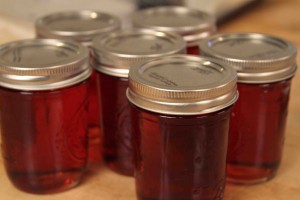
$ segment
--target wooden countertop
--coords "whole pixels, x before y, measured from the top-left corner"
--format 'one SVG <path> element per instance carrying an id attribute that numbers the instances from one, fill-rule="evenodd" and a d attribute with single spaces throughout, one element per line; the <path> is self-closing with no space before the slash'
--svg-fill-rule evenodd
<path id="1" fill-rule="evenodd" d="M 289 113 L 286 131 L 286 137 L 284 153 L 282 163 L 277 176 L 272 180 L 266 183 L 250 186 L 239 186 L 227 185 L 224 200 L 300 200 L 300 155 L 300 93 L 298 87 L 300 84 L 300 69 L 293 81 L 289 109 Z M 67 199 L 74 200 L 135 200 L 135 196 L 134 179 L 128 177 L 120 176 L 114 173 L 102 166 L 95 167 L 89 170 L 83 182 L 76 188 L 62 193 L 51 195 L 34 195 L 25 193 L 15 189 L 9 181 L 5 173 L 1 158 L 0 159 L 0 200 L 63 200 Z M 264 0 L 262 3 L 246 11 L 220 26 L 219 32 L 256 32 L 272 34 L 288 39 L 299 47 L 300 43 L 300 0 Z M 26 38 L 17 36 L 13 33 L 10 33 L 0 22 L 0 43 L 16 39 Z M 298 63 L 300 63 L 300 56 L 298 56 Z"/>

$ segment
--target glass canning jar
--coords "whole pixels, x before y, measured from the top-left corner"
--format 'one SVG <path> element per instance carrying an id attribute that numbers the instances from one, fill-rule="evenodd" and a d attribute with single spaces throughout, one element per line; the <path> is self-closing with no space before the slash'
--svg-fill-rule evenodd
<path id="1" fill-rule="evenodd" d="M 133 175 L 132 144 L 131 140 L 132 136 L 129 104 L 126 98 L 126 90 L 128 86 L 128 76 L 129 68 L 134 65 L 157 57 L 178 53 L 185 53 L 185 43 L 179 35 L 171 33 L 166 33 L 149 30 L 134 30 L 124 30 L 115 32 L 104 37 L 98 37 L 94 39 L 93 44 L 95 59 L 94 68 L 96 68 L 99 84 L 100 109 L 102 124 L 102 128 L 104 148 L 104 159 L 110 168 L 119 173 L 125 175 Z"/>
<path id="2" fill-rule="evenodd" d="M 287 117 L 291 80 L 297 70 L 296 61 L 297 48 L 294 45 L 284 39 L 269 35 L 253 33 L 230 33 L 213 36 L 203 41 L 200 45 L 203 55 L 212 57 L 221 60 L 236 69 L 238 73 L 238 89 L 240 96 L 232 111 L 229 139 L 228 155 L 227 159 L 228 177 L 228 182 L 239 184 L 250 184 L 263 182 L 268 180 L 275 176 L 281 160 L 284 141 L 285 126 Z"/>
<path id="3" fill-rule="evenodd" d="M 187 44 L 187 54 L 199 55 L 199 48 L 198 44 L 202 39 L 207 37 L 216 33 L 216 21 L 214 17 L 208 13 L 198 10 L 185 7 L 175 6 L 162 6 L 158 7 L 150 8 L 139 11 L 134 14 L 132 20 L 133 26 L 141 28 L 146 28 L 153 29 L 158 31 L 167 32 L 175 32 L 179 34 L 183 37 Z"/>
<path id="4" fill-rule="evenodd" d="M 234 69 L 212 59 L 185 55 L 174 55 L 152 60 L 140 65 L 135 65 L 130 69 L 129 78 L 129 88 L 127 92 L 127 97 L 131 103 L 131 109 L 135 166 L 135 175 L 137 194 L 139 200 L 153 199 L 158 200 L 210 200 L 223 199 L 223 195 L 226 177 L 226 158 L 230 113 L 232 105 L 237 100 L 236 73 Z"/>
<path id="5" fill-rule="evenodd" d="M 121 28 L 121 22 L 116 16 L 101 12 L 84 10 L 85 11 L 67 11 L 54 13 L 37 18 L 35 25 L 36 37 L 42 38 L 70 39 L 81 43 L 84 46 L 90 47 L 92 40 L 97 36 L 112 32 Z M 100 130 L 99 107 L 97 92 L 96 74 L 93 72 L 90 83 L 89 90 L 89 122 L 88 147 L 89 151 L 88 156 L 90 162 L 99 161 L 101 160 L 101 135 Z M 90 60 L 93 60 L 92 54 Z"/>
<path id="6" fill-rule="evenodd" d="M 79 183 L 86 165 L 87 153 L 86 143 L 88 123 L 87 118 L 88 114 L 87 109 L 88 103 L 87 99 L 89 80 L 91 72 L 88 61 L 89 53 L 87 48 L 74 42 L 54 39 L 34 39 L 11 42 L 0 46 L 0 117 L 2 144 L 2 155 L 7 174 L 12 183 L 21 190 L 32 193 L 49 193 L 62 191 L 75 186 Z"/>
<path id="7" fill-rule="evenodd" d="M 94 11 L 84 10 L 82 11 L 68 11 L 53 13 L 43 16 L 42 16 L 36 20 L 35 25 L 36 36 L 39 38 L 47 38 L 68 39 L 76 41 L 80 43 L 85 46 L 91 46 L 92 40 L 97 36 L 105 34 L 120 29 L 121 24 L 120 19 L 110 14 Z"/>

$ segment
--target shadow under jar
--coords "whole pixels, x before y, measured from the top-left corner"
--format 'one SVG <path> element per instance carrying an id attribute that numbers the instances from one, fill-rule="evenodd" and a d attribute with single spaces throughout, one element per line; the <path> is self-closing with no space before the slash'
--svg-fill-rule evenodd
<path id="1" fill-rule="evenodd" d="M 185 43 L 179 35 L 171 33 L 166 33 L 149 30 L 134 30 L 124 30 L 115 32 L 104 37 L 97 37 L 93 42 L 95 59 L 94 67 L 97 72 L 99 86 L 100 108 L 101 115 L 104 150 L 104 159 L 110 168 L 123 175 L 128 175 L 132 176 L 134 171 L 132 148 L 132 136 L 129 104 L 126 98 L 126 90 L 128 86 L 128 73 L 131 66 L 144 62 L 150 59 L 173 54 L 185 52 Z"/>
<path id="2" fill-rule="evenodd" d="M 132 67 L 129 74 L 129 88 L 127 92 L 127 97 L 131 103 L 131 110 L 133 133 L 133 140 L 135 164 L 135 177 L 138 200 L 210 200 L 223 199 L 226 176 L 226 158 L 229 124 L 231 107 L 237 98 L 236 81 L 236 73 L 234 69 L 212 59 L 193 56 L 175 55 L 152 60 L 140 65 Z"/>
<path id="3" fill-rule="evenodd" d="M 88 49 L 78 44 L 69 41 L 49 39 L 38 39 L 34 40 L 23 40 L 0 45 L 0 104 L 1 134 L 2 140 L 1 149 L 4 163 L 9 179 L 18 189 L 32 193 L 50 193 L 62 191 L 76 186 L 80 181 L 86 165 L 87 153 L 86 143 L 88 123 L 88 89 L 91 72 L 88 61 L 89 56 Z"/>
<path id="4" fill-rule="evenodd" d="M 203 11 L 198 10 L 185 7 L 177 6 L 160 6 L 162 7 L 157 7 L 145 9 L 137 12 L 133 15 L 132 22 L 134 27 L 151 29 L 164 32 L 174 32 L 182 36 L 187 44 L 187 54 L 199 55 L 199 49 L 198 42 L 207 37 L 216 33 L 216 21 L 214 17 L 210 14 Z"/>
<path id="5" fill-rule="evenodd" d="M 82 10 L 84 11 L 69 11 L 52 13 L 41 17 L 37 19 L 35 25 L 36 37 L 41 38 L 70 39 L 78 42 L 87 47 L 90 47 L 93 39 L 97 36 L 109 33 L 114 31 L 120 29 L 121 23 L 117 17 L 106 13 L 94 11 Z M 101 160 L 102 145 L 100 129 L 99 103 L 97 91 L 96 74 L 94 70 L 90 79 L 89 94 L 89 115 L 88 149 L 88 155 L 89 163 L 93 163 Z M 94 58 L 90 55 L 90 62 Z"/>
<path id="6" fill-rule="evenodd" d="M 238 74 L 238 90 L 240 95 L 239 99 L 233 108 L 231 119 L 227 164 L 228 182 L 239 184 L 252 184 L 266 181 L 274 177 L 280 164 L 281 160 L 284 141 L 284 134 L 287 115 L 291 81 L 297 69 L 296 62 L 297 49 L 294 45 L 280 38 L 268 35 L 252 33 L 230 33 L 211 37 L 201 43 L 202 54 L 208 56 L 222 60 L 237 70 Z"/>

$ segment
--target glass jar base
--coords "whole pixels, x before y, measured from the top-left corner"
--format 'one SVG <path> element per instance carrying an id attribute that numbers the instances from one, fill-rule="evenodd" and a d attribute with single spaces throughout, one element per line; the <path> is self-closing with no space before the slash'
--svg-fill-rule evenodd
<path id="1" fill-rule="evenodd" d="M 137 195 L 137 199 L 140 200 L 161 200 L 163 199 L 158 197 L 156 198 L 146 197 L 139 195 Z M 167 199 L 166 198 L 166 200 L 167 200 Z"/>
<path id="2" fill-rule="evenodd" d="M 126 167 L 123 163 L 122 166 L 116 162 L 111 160 L 111 158 L 106 156 L 105 159 L 106 165 L 113 171 L 121 175 L 128 176 L 132 176 L 134 175 L 134 171 L 133 167 Z"/>
<path id="3" fill-rule="evenodd" d="M 139 195 L 137 195 L 137 199 L 140 200 L 161 200 L 161 198 L 157 197 L 159 198 L 154 198 L 146 197 Z"/>
<path id="4" fill-rule="evenodd" d="M 62 172 L 42 174 L 34 173 L 14 173 L 8 172 L 8 175 L 11 181 L 14 185 L 17 188 L 23 191 L 28 193 L 39 194 L 45 194 L 62 192 L 66 190 L 70 189 L 78 185 L 82 177 L 83 171 L 82 173 L 83 169 L 79 171 L 81 172 L 77 171 Z"/>
<path id="5" fill-rule="evenodd" d="M 102 159 L 102 139 L 100 133 L 100 127 L 98 126 L 89 126 L 88 131 L 88 164 L 101 163 Z"/>
<path id="6" fill-rule="evenodd" d="M 200 197 L 192 196 L 191 194 L 181 195 L 169 195 L 171 196 L 165 195 L 154 197 L 148 197 L 138 194 L 137 195 L 137 199 L 140 200 L 223 200 L 223 197 L 214 197 L 216 196 L 208 197 Z"/>
<path id="7" fill-rule="evenodd" d="M 248 185 L 257 184 L 261 183 L 266 182 L 275 177 L 278 167 L 279 164 L 274 165 L 271 167 L 265 167 L 253 166 L 237 164 L 227 164 L 227 180 L 226 178 L 227 183 L 241 185 Z"/>

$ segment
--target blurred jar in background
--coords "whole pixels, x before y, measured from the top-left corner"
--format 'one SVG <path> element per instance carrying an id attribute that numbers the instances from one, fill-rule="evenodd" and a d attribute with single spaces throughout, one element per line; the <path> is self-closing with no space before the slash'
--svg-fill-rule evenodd
<path id="1" fill-rule="evenodd" d="M 230 114 L 231 108 L 237 97 L 236 81 L 237 77 L 235 70 L 223 63 L 210 58 L 204 58 L 196 56 L 180 55 L 175 55 L 152 60 L 140 65 L 135 65 L 130 69 L 129 78 L 129 88 L 126 93 L 132 107 L 133 140 L 135 156 L 135 177 L 138 200 L 147 200 L 151 199 L 160 200 L 222 200 L 226 178 L 226 157 Z"/>
<path id="2" fill-rule="evenodd" d="M 53 13 L 39 18 L 37 19 L 35 24 L 36 36 L 39 38 L 46 38 L 69 39 L 79 42 L 85 46 L 90 47 L 92 40 L 97 36 L 101 35 L 120 29 L 121 23 L 117 17 L 106 13 L 86 10 L 87 11 L 69 11 Z M 100 127 L 99 110 L 99 106 L 97 92 L 96 76 L 94 71 L 92 75 L 89 90 L 89 133 L 88 135 L 89 161 L 92 162 L 101 160 L 101 156 L 102 149 Z M 91 54 L 91 60 L 93 59 Z"/>
<path id="3" fill-rule="evenodd" d="M 283 150 L 285 126 L 287 117 L 291 80 L 297 70 L 296 59 L 297 50 L 294 45 L 283 39 L 268 35 L 252 33 L 230 33 L 213 36 L 200 43 L 201 54 L 218 59 L 230 65 L 238 71 L 238 89 L 240 96 L 232 111 L 229 139 L 228 155 L 227 159 L 228 179 L 229 182 L 239 184 L 250 184 L 264 182 L 274 177 L 280 164 Z"/>
<path id="4" fill-rule="evenodd" d="M 150 8 L 148 7 L 163 6 L 169 6 L 174 5 L 172 6 L 176 5 L 180 6 L 183 5 L 184 2 L 181 0 L 157 0 L 153 1 L 141 0 L 137 0 L 137 4 L 139 9 Z"/>
<path id="5" fill-rule="evenodd" d="M 139 11 L 134 14 L 132 18 L 132 22 L 134 27 L 153 29 L 158 31 L 167 32 L 174 32 L 181 35 L 187 43 L 187 54 L 199 55 L 199 49 L 198 44 L 202 39 L 207 37 L 216 33 L 216 23 L 215 18 L 211 15 L 203 11 L 198 10 L 184 7 L 176 6 L 164 6 L 160 7 L 149 8 Z"/>
<path id="6" fill-rule="evenodd" d="M 32 40 L 25 40 L 8 43 L 0 46 L 0 103 L 1 107 L 0 112 L 3 162 L 9 178 L 16 187 L 24 191 L 32 193 L 49 193 L 63 191 L 77 185 L 81 180 L 87 161 L 87 144 L 88 114 L 87 110 L 88 104 L 88 90 L 90 78 L 92 71 L 89 65 L 89 52 L 87 48 L 75 42 L 55 39 L 34 39 Z"/>
<path id="7" fill-rule="evenodd" d="M 100 112 L 102 123 L 102 127 L 104 150 L 104 158 L 110 168 L 121 174 L 132 176 L 134 171 L 132 145 L 132 137 L 130 113 L 130 109 L 129 104 L 126 98 L 126 90 L 128 86 L 128 78 L 129 68 L 135 65 L 157 57 L 179 53 L 185 53 L 185 43 L 181 37 L 174 33 L 166 33 L 150 30 L 133 29 L 129 30 L 118 31 L 108 34 L 104 37 L 99 37 L 95 38 L 92 45 L 95 57 L 94 64 L 94 69 L 96 69 L 99 82 Z"/>

